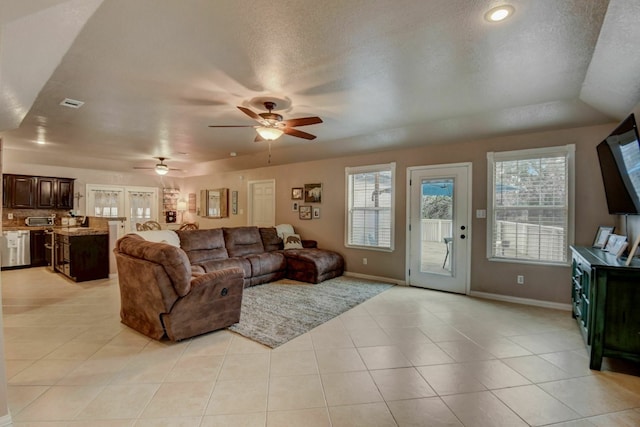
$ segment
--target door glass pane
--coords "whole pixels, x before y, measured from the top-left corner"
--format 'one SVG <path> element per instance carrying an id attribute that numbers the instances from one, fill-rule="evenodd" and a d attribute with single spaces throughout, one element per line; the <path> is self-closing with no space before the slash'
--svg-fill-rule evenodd
<path id="1" fill-rule="evenodd" d="M 452 252 L 454 243 L 452 238 L 453 222 L 453 212 L 454 178 L 439 178 L 437 179 L 423 179 L 421 185 L 421 272 L 452 276 Z"/>

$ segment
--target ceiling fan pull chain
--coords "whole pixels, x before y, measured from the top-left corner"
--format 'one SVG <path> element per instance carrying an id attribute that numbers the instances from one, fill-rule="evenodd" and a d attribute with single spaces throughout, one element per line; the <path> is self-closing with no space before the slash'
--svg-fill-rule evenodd
<path id="1" fill-rule="evenodd" d="M 271 162 L 271 142 L 269 142 L 268 145 L 268 164 L 272 163 Z"/>

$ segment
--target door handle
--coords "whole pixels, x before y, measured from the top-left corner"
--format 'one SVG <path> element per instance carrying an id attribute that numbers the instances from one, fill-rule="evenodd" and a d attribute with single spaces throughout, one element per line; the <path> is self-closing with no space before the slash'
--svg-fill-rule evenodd
<path id="1" fill-rule="evenodd" d="M 463 233 L 460 237 L 461 239 L 465 239 L 466 237 Z"/>

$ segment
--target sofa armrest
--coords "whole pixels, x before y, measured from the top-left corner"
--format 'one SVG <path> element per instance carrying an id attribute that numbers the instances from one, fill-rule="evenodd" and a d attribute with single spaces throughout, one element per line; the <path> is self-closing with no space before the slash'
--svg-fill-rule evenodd
<path id="1" fill-rule="evenodd" d="M 317 248 L 317 241 L 313 240 L 301 240 L 301 241 L 303 248 Z"/>
<path id="2" fill-rule="evenodd" d="M 234 280 L 234 278 L 238 277 L 243 280 L 244 278 L 244 271 L 240 268 L 236 267 L 232 267 L 219 270 L 212 271 L 207 273 L 201 273 L 193 277 L 191 281 L 191 286 L 192 290 L 196 287 L 207 286 L 213 283 L 218 282 L 228 281 L 230 282 Z"/>

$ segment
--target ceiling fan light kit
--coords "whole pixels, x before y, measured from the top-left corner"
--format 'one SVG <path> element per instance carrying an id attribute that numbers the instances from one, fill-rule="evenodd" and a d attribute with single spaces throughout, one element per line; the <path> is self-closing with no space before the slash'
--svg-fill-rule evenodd
<path id="1" fill-rule="evenodd" d="M 284 130 L 274 127 L 261 126 L 256 128 L 257 133 L 261 136 L 264 140 L 271 141 L 275 140 L 284 134 Z"/>
<path id="2" fill-rule="evenodd" d="M 169 167 L 166 165 L 162 163 L 158 164 L 157 164 L 155 168 L 155 172 L 159 175 L 166 175 L 169 171 Z"/>

